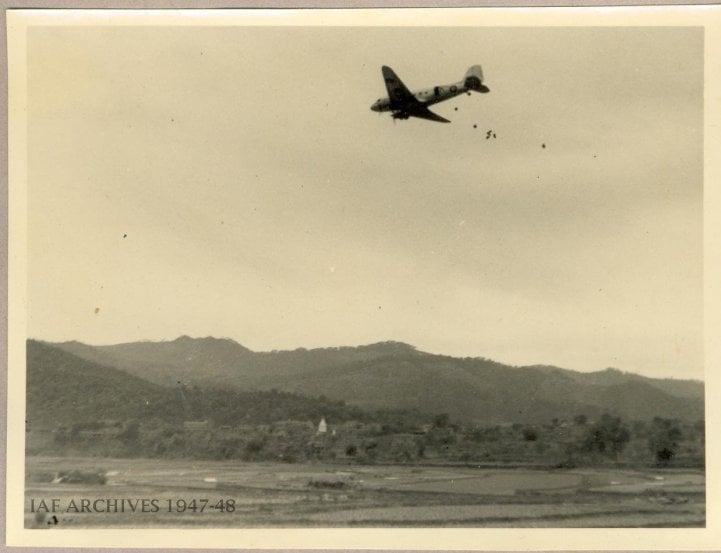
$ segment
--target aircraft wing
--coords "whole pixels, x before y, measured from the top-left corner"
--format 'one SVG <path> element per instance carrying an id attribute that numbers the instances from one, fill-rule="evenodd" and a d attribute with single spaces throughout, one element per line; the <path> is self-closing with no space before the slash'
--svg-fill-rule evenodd
<path id="1" fill-rule="evenodd" d="M 389 66 L 382 66 L 382 72 L 389 98 L 392 104 L 399 104 L 403 105 L 417 103 L 417 100 L 409 90 Z"/>
<path id="2" fill-rule="evenodd" d="M 418 107 L 408 111 L 408 115 L 438 122 L 450 123 L 450 121 L 432 112 L 426 107 L 422 105 Z"/>
<path id="3" fill-rule="evenodd" d="M 412 94 L 391 68 L 387 66 L 382 66 L 382 72 L 390 101 L 392 109 L 401 110 L 411 116 L 438 122 L 450 123 L 450 121 L 432 112 Z"/>

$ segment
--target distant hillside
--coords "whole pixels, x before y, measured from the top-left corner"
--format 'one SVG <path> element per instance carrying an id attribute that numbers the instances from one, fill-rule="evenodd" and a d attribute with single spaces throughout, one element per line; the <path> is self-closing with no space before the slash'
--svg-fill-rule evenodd
<path id="1" fill-rule="evenodd" d="M 317 421 L 323 416 L 332 417 L 335 421 L 368 419 L 368 415 L 351 406 L 327 398 L 305 397 L 290 393 L 261 391 L 252 392 L 228 389 L 201 389 L 177 384 L 166 387 L 152 383 L 118 369 L 81 358 L 56 347 L 29 339 L 27 343 L 27 397 L 26 416 L 28 428 L 46 428 L 77 423 L 154 418 L 179 424 L 185 420 L 211 420 L 219 424 L 254 424 L 288 420 Z"/>
<path id="2" fill-rule="evenodd" d="M 118 368 L 158 384 L 166 385 L 177 384 L 178 381 L 191 383 L 199 380 L 203 374 L 213 375 L 212 379 L 213 383 L 222 382 L 223 378 L 237 375 L 234 367 L 246 364 L 254 355 L 251 351 L 231 340 L 211 338 L 192 339 L 185 335 L 171 342 L 140 342 L 107 346 L 91 346 L 75 341 L 56 344 L 51 344 L 87 360 Z"/>
<path id="3" fill-rule="evenodd" d="M 51 344 L 85 359 L 119 368 L 153 382 L 164 385 L 174 384 L 179 381 L 201 385 L 223 385 L 228 384 L 245 389 L 272 388 L 276 384 L 268 385 L 267 379 L 271 378 L 280 383 L 287 378 L 294 378 L 307 371 L 339 366 L 355 362 L 402 354 L 412 355 L 416 352 L 411 346 L 395 342 L 389 342 L 365 346 L 283 351 L 256 353 L 229 339 L 205 338 L 193 338 L 182 336 L 175 340 L 164 342 L 141 342 L 104 346 L 91 346 L 75 341 Z"/>
<path id="4" fill-rule="evenodd" d="M 548 366 L 512 367 L 484 359 L 462 359 L 425 353 L 403 343 L 387 342 L 365 346 L 256 353 L 229 339 L 203 338 L 195 339 L 185 336 L 169 342 L 145 342 L 105 346 L 89 346 L 74 341 L 55 345 L 84 359 L 115 367 L 163 386 L 173 386 L 180 382 L 205 387 L 220 387 L 236 390 L 276 390 L 314 396 L 322 395 L 366 409 L 412 409 L 429 413 L 448 413 L 457 420 L 485 423 L 522 422 L 569 418 L 581 413 L 592 417 L 608 412 L 630 419 L 647 419 L 656 416 L 696 420 L 704 418 L 703 383 L 694 381 L 652 379 L 611 369 L 594 373 L 582 373 Z"/>
<path id="5" fill-rule="evenodd" d="M 165 411 L 172 396 L 171 391 L 120 370 L 88 361 L 54 347 L 30 340 L 27 343 L 27 400 L 26 417 L 28 424 L 44 426 L 64 421 L 130 419 Z"/>
<path id="6" fill-rule="evenodd" d="M 633 382 L 644 382 L 669 394 L 678 397 L 697 398 L 702 398 L 704 393 L 704 387 L 703 382 L 692 380 L 668 379 L 653 379 L 644 377 L 633 373 L 625 372 L 612 368 L 608 368 L 602 371 L 587 373 L 583 373 L 571 371 L 567 371 L 580 382 L 587 384 L 606 386 L 621 385 Z"/>

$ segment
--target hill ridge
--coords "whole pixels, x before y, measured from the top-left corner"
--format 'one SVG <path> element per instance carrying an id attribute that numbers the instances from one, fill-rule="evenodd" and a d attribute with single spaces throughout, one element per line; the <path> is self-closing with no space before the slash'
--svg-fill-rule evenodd
<path id="1" fill-rule="evenodd" d="M 111 366 L 164 386 L 182 383 L 240 390 L 277 390 L 313 396 L 322 395 L 367 409 L 413 409 L 431 412 L 447 412 L 457 418 L 502 422 L 569 416 L 582 413 L 593 415 L 609 409 L 629 418 L 645 418 L 674 414 L 689 419 L 703 419 L 703 383 L 690 380 L 655 379 L 614 369 L 586 373 L 545 365 L 511 366 L 480 357 L 462 358 L 423 352 L 408 344 L 392 341 L 357 346 L 253 352 L 231 339 L 181 337 L 171 342 L 138 342 L 106 346 L 91 346 L 74 341 L 53 345 L 81 358 Z"/>

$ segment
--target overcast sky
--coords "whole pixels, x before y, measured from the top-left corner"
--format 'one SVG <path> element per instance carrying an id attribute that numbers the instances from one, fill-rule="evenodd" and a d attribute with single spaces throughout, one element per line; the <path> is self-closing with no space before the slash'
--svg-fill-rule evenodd
<path id="1" fill-rule="evenodd" d="M 391 339 L 407 342 L 422 350 L 460 356 L 483 356 L 511 364 L 552 364 L 583 371 L 615 367 L 652 376 L 702 379 L 703 35 L 698 28 L 426 28 L 32 27 L 28 35 L 29 231 L 28 335 L 54 341 L 75 339 L 94 344 L 173 339 L 180 335 L 229 337 L 254 350 L 362 344 Z M 385 91 L 379 67 L 389 64 L 411 89 L 459 81 L 470 65 L 481 63 L 490 94 L 464 95 L 431 108 L 453 123 L 393 119 L 368 109 Z"/>

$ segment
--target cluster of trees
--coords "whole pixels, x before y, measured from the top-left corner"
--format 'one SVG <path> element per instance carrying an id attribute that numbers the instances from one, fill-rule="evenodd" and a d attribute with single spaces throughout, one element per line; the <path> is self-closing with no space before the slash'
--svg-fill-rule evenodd
<path id="1" fill-rule="evenodd" d="M 323 416 L 337 421 L 360 420 L 369 420 L 370 416 L 358 408 L 348 405 L 342 400 L 333 400 L 324 396 L 312 397 L 278 390 L 248 392 L 229 389 L 202 389 L 197 386 L 186 386 L 181 384 L 177 387 L 174 401 L 183 414 L 180 418 L 187 420 L 209 420 L 215 425 L 270 424 L 277 421 L 292 420 L 318 420 Z M 179 417 L 163 417 L 170 423 Z"/>
<path id="2" fill-rule="evenodd" d="M 690 423 L 674 419 L 656 417 L 649 421 L 636 421 L 630 430 L 619 421 L 611 420 L 604 416 L 601 422 L 601 428 L 607 432 L 606 437 L 611 443 L 611 448 L 615 455 L 619 455 L 634 438 L 645 443 L 653 458 L 653 462 L 660 467 L 665 467 L 671 465 L 683 457 L 679 462 L 701 465 L 705 465 L 705 425 L 703 420 Z"/>
<path id="3" fill-rule="evenodd" d="M 88 452 L 96 455 L 177 458 L 234 459 L 245 461 L 279 460 L 287 462 L 318 460 L 343 460 L 362 463 L 447 462 L 539 465 L 564 467 L 609 464 L 672 466 L 702 466 L 704 462 L 704 421 L 693 424 L 678 420 L 661 418 L 629 424 L 620 418 L 606 414 L 593 421 L 579 415 L 571 421 L 552 420 L 545 424 L 532 425 L 522 424 L 486 426 L 456 424 L 445 414 L 429 417 L 414 413 L 387 413 L 384 420 L 379 413 L 364 420 L 335 420 L 329 417 L 329 427 L 327 433 L 318 433 L 316 426 L 321 414 L 303 421 L 280 420 L 270 423 L 249 423 L 245 417 L 239 421 L 219 410 L 219 416 L 197 428 L 175 421 L 171 422 L 160 419 L 85 423 L 77 423 L 56 428 L 49 449 L 56 451 Z M 215 396 L 203 395 L 206 401 Z"/>
<path id="4" fill-rule="evenodd" d="M 630 425 L 618 417 L 605 414 L 590 424 L 585 417 L 576 417 L 563 442 L 565 458 L 561 465 L 596 464 L 606 462 L 636 464 L 653 464 L 659 467 L 665 467 L 673 464 L 704 465 L 704 425 L 702 420 L 692 424 L 680 420 L 656 417 L 649 421 L 635 421 Z"/>
<path id="5" fill-rule="evenodd" d="M 605 455 L 617 460 L 629 441 L 631 436 L 629 428 L 621 421 L 620 417 L 615 417 L 604 413 L 601 419 L 591 426 L 585 436 L 583 441 L 579 446 L 580 451 L 601 455 Z"/>

